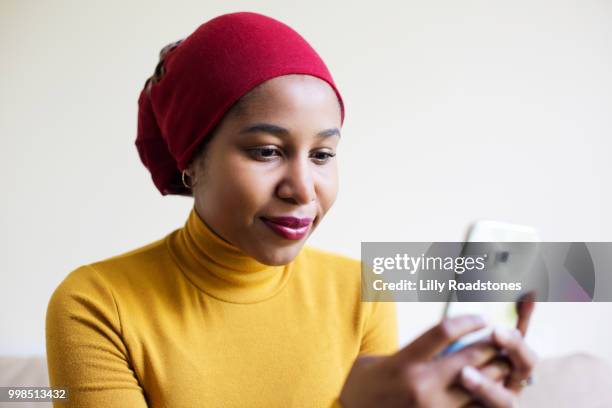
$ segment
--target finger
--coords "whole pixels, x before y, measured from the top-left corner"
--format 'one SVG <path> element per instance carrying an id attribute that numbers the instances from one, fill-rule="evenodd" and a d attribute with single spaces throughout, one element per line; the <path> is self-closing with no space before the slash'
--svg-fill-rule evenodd
<path id="1" fill-rule="evenodd" d="M 447 383 L 453 382 L 463 367 L 467 365 L 478 367 L 483 365 L 495 357 L 497 351 L 496 347 L 489 343 L 483 343 L 479 342 L 453 353 L 446 355 L 433 363 L 438 371 L 441 378 Z"/>
<path id="2" fill-rule="evenodd" d="M 473 401 L 473 398 L 467 390 L 463 387 L 459 385 L 455 384 L 448 388 L 447 393 L 448 399 L 451 403 L 446 404 L 447 406 L 458 407 L 464 407 L 468 404 Z"/>
<path id="3" fill-rule="evenodd" d="M 518 317 L 517 328 L 523 336 L 525 336 L 529 325 L 529 322 L 535 306 L 535 292 L 532 291 L 522 296 L 519 300 L 516 305 Z"/>
<path id="4" fill-rule="evenodd" d="M 482 328 L 487 325 L 481 316 L 475 315 L 463 315 L 444 320 L 427 331 L 407 346 L 395 353 L 392 357 L 395 362 L 402 364 L 408 361 L 423 360 L 428 360 L 436 355 L 453 342 L 459 339 L 464 335 Z"/>
<path id="5" fill-rule="evenodd" d="M 486 364 L 483 368 L 479 368 L 481 374 L 489 378 L 494 381 L 499 382 L 505 380 L 506 376 L 507 378 L 511 372 L 511 366 L 506 360 L 502 359 L 496 359 Z"/>
<path id="6" fill-rule="evenodd" d="M 496 359 L 488 363 L 483 367 L 479 369 L 481 374 L 489 378 L 493 381 L 503 383 L 503 381 L 510 371 L 510 364 L 506 361 L 502 359 Z M 457 402 L 458 406 L 462 407 L 462 408 L 483 406 L 478 404 L 470 394 L 462 387 L 454 383 L 449 389 L 448 393 L 452 400 Z"/>
<path id="7" fill-rule="evenodd" d="M 516 397 L 513 393 L 506 389 L 500 384 L 484 376 L 476 369 L 470 366 L 466 366 L 461 373 L 461 384 L 479 401 L 483 403 L 487 406 L 491 406 L 499 408 L 509 408 L 516 407 Z"/>
<path id="8" fill-rule="evenodd" d="M 529 377 L 537 361 L 537 356 L 527 345 L 517 329 L 509 331 L 500 328 L 496 328 L 493 333 L 493 340 L 504 350 L 512 365 L 512 369 L 507 383 L 507 387 L 513 390 L 519 390 L 521 381 Z"/>

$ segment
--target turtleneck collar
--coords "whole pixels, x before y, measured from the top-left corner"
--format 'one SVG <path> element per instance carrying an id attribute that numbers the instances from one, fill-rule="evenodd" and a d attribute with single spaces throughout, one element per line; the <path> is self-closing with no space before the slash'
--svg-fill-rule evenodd
<path id="1" fill-rule="evenodd" d="M 222 238 L 207 225 L 199 215 L 194 205 L 183 228 L 176 230 L 168 236 L 167 241 L 170 251 L 181 269 L 190 281 L 201 290 L 218 299 L 233 303 L 256 303 L 272 297 L 282 289 L 290 277 L 293 267 L 293 262 L 286 265 L 276 266 L 269 266 L 259 262 Z"/>

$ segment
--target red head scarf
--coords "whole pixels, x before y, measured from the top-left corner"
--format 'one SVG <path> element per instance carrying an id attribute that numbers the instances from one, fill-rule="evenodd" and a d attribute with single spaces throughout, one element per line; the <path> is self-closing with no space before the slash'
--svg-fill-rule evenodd
<path id="1" fill-rule="evenodd" d="M 342 99 L 329 71 L 316 51 L 293 29 L 281 22 L 260 14 L 249 12 L 239 12 L 219 16 L 201 25 L 187 38 L 169 45 L 161 51 L 159 64 L 154 75 L 148 79 L 139 97 L 138 128 L 135 143 L 141 160 L 150 172 L 155 185 L 163 195 L 172 194 L 190 195 L 190 191 L 181 183 L 181 173 L 188 165 L 196 149 L 236 101 L 259 84 L 275 77 L 291 74 L 305 74 L 314 76 L 326 81 L 334 90 L 340 103 L 343 122 L 344 118 L 344 107 Z"/>

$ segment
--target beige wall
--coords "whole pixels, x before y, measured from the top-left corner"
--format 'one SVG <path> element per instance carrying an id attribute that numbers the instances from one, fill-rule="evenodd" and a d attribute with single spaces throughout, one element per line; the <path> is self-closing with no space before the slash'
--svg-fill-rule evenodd
<path id="1" fill-rule="evenodd" d="M 159 238 L 182 224 L 192 203 L 188 198 L 159 196 L 134 149 L 138 92 L 157 62 L 157 53 L 163 45 L 189 34 L 203 21 L 224 12 L 247 10 L 263 12 L 289 23 L 311 42 L 328 63 L 347 101 L 347 118 L 338 157 L 341 163 L 341 195 L 310 244 L 359 257 L 360 241 L 424 241 L 461 240 L 466 224 L 479 217 L 535 225 L 545 241 L 612 241 L 611 142 L 612 127 L 612 2 L 590 0 L 562 1 L 433 1 L 429 0 L 396 2 L 310 1 L 297 5 L 284 1 L 241 2 L 59 1 L 5 1 L 0 2 L 0 37 L 2 61 L 0 65 L 0 180 L 2 187 L 2 279 L 0 302 L 0 353 L 44 353 L 44 312 L 50 292 L 76 266 L 123 252 Z M 543 356 L 582 349 L 612 359 L 612 329 L 601 322 L 610 319 L 611 304 L 543 304 L 538 307 L 529 338 Z M 439 318 L 440 304 L 400 304 L 401 337 L 403 344 Z"/>

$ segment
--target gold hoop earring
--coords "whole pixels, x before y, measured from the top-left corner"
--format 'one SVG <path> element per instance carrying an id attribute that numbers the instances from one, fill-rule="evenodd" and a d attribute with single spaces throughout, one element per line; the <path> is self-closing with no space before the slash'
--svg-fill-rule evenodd
<path id="1" fill-rule="evenodd" d="M 183 184 L 186 188 L 191 189 L 192 187 L 186 183 L 185 177 L 186 171 L 184 170 L 183 169 L 181 177 L 182 181 Z"/>

